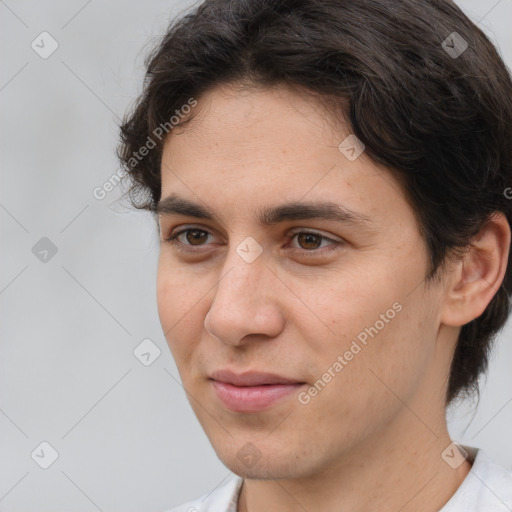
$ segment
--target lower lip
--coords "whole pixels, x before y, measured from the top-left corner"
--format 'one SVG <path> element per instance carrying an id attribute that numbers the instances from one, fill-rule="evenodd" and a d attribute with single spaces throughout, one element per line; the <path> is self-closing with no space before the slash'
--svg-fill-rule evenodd
<path id="1" fill-rule="evenodd" d="M 235 412 L 257 412 L 268 408 L 280 400 L 296 392 L 304 384 L 280 384 L 270 385 L 248 386 L 243 387 L 212 380 L 213 387 L 218 397 L 225 407 Z"/>

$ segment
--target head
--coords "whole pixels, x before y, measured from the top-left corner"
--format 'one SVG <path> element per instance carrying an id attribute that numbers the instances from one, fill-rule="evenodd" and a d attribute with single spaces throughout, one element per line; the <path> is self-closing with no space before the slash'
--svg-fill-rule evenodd
<path id="1" fill-rule="evenodd" d="M 385 435 L 386 426 L 400 419 L 405 404 L 432 418 L 453 401 L 477 391 L 478 377 L 485 372 L 491 344 L 508 317 L 512 280 L 509 264 L 512 170 L 512 83 L 507 69 L 487 37 L 449 0 L 371 0 L 333 1 L 293 0 L 207 0 L 185 17 L 174 22 L 147 62 L 145 89 L 121 128 L 120 159 L 131 181 L 130 196 L 134 205 L 154 212 L 162 242 L 158 270 L 158 308 L 162 326 L 192 406 L 220 458 L 237 474 L 277 476 L 312 472 L 367 440 Z M 212 381 L 226 368 L 237 373 L 270 372 L 294 382 L 290 394 L 260 410 L 237 410 L 223 402 Z M 265 454 L 265 468 L 246 464 L 244 449 L 253 459 Z M 311 439 L 312 430 L 328 433 Z"/>

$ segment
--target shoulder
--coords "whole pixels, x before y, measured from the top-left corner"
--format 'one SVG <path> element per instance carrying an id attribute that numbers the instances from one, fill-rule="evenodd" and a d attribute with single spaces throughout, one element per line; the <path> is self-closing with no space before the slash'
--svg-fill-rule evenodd
<path id="1" fill-rule="evenodd" d="M 237 476 L 233 476 L 227 482 L 208 493 L 195 500 L 183 504 L 177 507 L 171 509 L 165 512 L 237 512 L 237 506 L 238 496 L 242 485 L 243 479 Z"/>
<path id="2" fill-rule="evenodd" d="M 484 452 L 480 449 L 465 447 L 468 452 L 474 454 L 474 461 L 471 469 L 464 481 L 449 502 L 443 508 L 440 512 L 510 512 L 512 508 L 512 471 L 498 465 Z"/>

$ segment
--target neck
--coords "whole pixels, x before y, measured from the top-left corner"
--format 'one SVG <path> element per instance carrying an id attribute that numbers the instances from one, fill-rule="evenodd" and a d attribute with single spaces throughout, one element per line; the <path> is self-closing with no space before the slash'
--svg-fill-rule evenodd
<path id="1" fill-rule="evenodd" d="M 364 512 L 393 510 L 403 512 L 435 512 L 440 510 L 454 494 L 470 470 L 472 464 L 467 460 L 455 470 L 440 455 L 452 442 L 449 436 L 444 415 L 440 418 L 427 417 L 423 412 L 415 415 L 414 408 L 406 407 L 392 426 L 388 425 L 373 439 L 364 440 L 357 449 L 345 454 L 335 463 L 314 475 L 305 475 L 300 478 L 276 480 L 245 480 L 239 498 L 238 512 L 301 512 L 308 510 Z"/>

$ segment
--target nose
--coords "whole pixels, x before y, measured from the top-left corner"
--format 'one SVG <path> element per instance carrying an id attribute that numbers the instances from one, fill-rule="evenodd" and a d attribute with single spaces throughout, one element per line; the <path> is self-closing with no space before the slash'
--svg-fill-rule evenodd
<path id="1" fill-rule="evenodd" d="M 285 318 L 280 303 L 284 287 L 277 276 L 266 266 L 262 255 L 250 264 L 244 261 L 234 252 L 228 259 L 224 268 L 228 269 L 223 275 L 217 284 L 212 304 L 205 318 L 204 324 L 206 331 L 224 343 L 236 346 L 241 346 L 254 339 L 264 337 L 274 338 L 284 329 Z"/>

